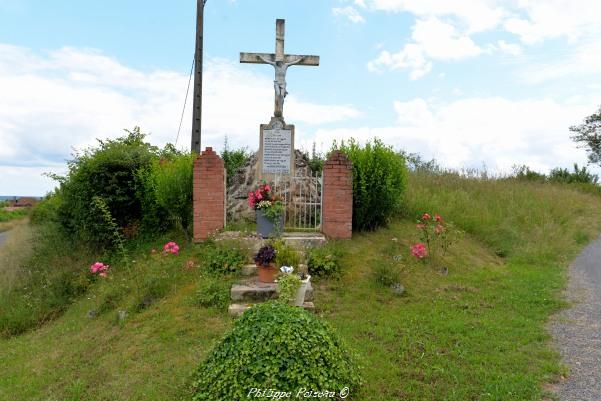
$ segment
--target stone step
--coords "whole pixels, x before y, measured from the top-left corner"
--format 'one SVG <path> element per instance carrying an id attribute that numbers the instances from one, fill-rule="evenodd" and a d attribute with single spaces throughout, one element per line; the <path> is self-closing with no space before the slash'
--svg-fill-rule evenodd
<path id="1" fill-rule="evenodd" d="M 252 304 L 246 304 L 242 303 L 238 304 L 234 303 L 236 304 L 231 304 L 228 309 L 229 314 L 233 316 L 239 316 L 243 314 L 244 312 L 252 307 Z M 315 310 L 315 306 L 313 302 L 309 302 L 307 301 L 303 304 L 303 308 L 306 310 L 313 311 Z"/>
<path id="2" fill-rule="evenodd" d="M 277 289 L 277 283 L 262 283 L 255 277 L 233 285 L 230 292 L 231 300 L 237 302 L 261 302 L 278 298 Z M 313 289 L 309 281 L 305 296 L 305 301 L 313 301 Z"/>
<path id="3" fill-rule="evenodd" d="M 282 239 L 289 245 L 299 250 L 302 250 L 315 247 L 323 246 L 327 241 L 326 237 L 322 233 L 316 232 L 286 232 L 282 234 Z"/>

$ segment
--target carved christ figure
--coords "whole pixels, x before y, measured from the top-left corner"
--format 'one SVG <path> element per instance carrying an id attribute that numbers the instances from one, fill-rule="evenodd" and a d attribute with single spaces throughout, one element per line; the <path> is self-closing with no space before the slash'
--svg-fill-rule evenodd
<path id="1" fill-rule="evenodd" d="M 283 113 L 283 107 L 285 98 L 288 93 L 286 89 L 286 72 L 288 67 L 299 63 L 303 61 L 304 57 L 300 57 L 293 61 L 286 63 L 282 61 L 272 61 L 262 56 L 258 55 L 257 57 L 265 63 L 273 66 L 275 70 L 275 78 L 274 82 L 275 96 L 275 106 L 274 117 L 282 117 Z"/>

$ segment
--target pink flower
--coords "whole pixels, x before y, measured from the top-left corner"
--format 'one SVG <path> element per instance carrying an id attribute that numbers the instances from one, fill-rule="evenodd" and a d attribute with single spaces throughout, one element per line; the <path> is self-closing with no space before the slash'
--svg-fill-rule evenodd
<path id="1" fill-rule="evenodd" d="M 92 274 L 98 274 L 103 277 L 107 277 L 108 274 L 109 266 L 104 264 L 100 262 L 96 262 L 90 266 L 90 270 Z"/>
<path id="2" fill-rule="evenodd" d="M 422 220 L 426 221 L 431 219 L 431 218 L 430 214 L 426 213 L 424 213 L 422 217 Z"/>
<path id="3" fill-rule="evenodd" d="M 435 233 L 437 234 L 441 234 L 444 230 L 444 226 L 443 226 L 440 224 L 438 224 L 435 228 Z"/>
<path id="4" fill-rule="evenodd" d="M 427 251 L 426 247 L 423 243 L 419 243 L 414 245 L 411 247 L 411 252 L 413 256 L 419 259 L 423 259 L 428 256 L 427 255 Z"/>
<path id="5" fill-rule="evenodd" d="M 180 249 L 178 245 L 174 242 L 169 242 L 164 246 L 163 251 L 164 253 L 169 254 L 178 254 Z"/>
<path id="6" fill-rule="evenodd" d="M 264 187 L 264 191 L 269 192 L 271 189 L 269 185 L 270 184 L 266 184 Z"/>
<path id="7" fill-rule="evenodd" d="M 102 271 L 104 272 L 99 273 L 99 277 L 100 276 L 104 278 L 108 277 L 108 273 L 106 271 Z"/>
<path id="8" fill-rule="evenodd" d="M 416 228 L 420 230 L 422 230 L 426 228 L 425 224 L 421 223 L 420 223 L 416 225 Z"/>

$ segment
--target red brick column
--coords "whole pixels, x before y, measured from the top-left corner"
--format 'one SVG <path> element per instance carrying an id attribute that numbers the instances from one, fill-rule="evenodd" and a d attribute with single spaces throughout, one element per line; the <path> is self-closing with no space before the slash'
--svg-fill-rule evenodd
<path id="1" fill-rule="evenodd" d="M 352 237 L 353 184 L 352 183 L 352 164 L 345 154 L 340 151 L 335 151 L 330 156 L 324 165 L 323 174 L 323 187 L 322 194 L 323 198 L 322 215 L 322 230 L 325 235 L 331 238 L 338 239 L 347 239 Z"/>
<path id="2" fill-rule="evenodd" d="M 226 176 L 223 160 L 215 153 L 211 147 L 207 147 L 194 161 L 193 172 L 193 236 L 195 243 L 207 239 L 210 235 L 219 230 L 224 228 L 225 224 L 225 180 Z"/>

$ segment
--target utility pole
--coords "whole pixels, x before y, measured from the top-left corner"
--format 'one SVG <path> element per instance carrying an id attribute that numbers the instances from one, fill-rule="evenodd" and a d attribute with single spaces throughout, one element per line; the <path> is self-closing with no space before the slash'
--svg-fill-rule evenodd
<path id="1" fill-rule="evenodd" d="M 202 90 L 203 68 L 203 41 L 204 7 L 207 0 L 197 0 L 197 17 L 196 38 L 195 61 L 194 89 L 193 108 L 192 136 L 191 139 L 191 151 L 201 154 L 201 129 L 202 107 Z"/>

